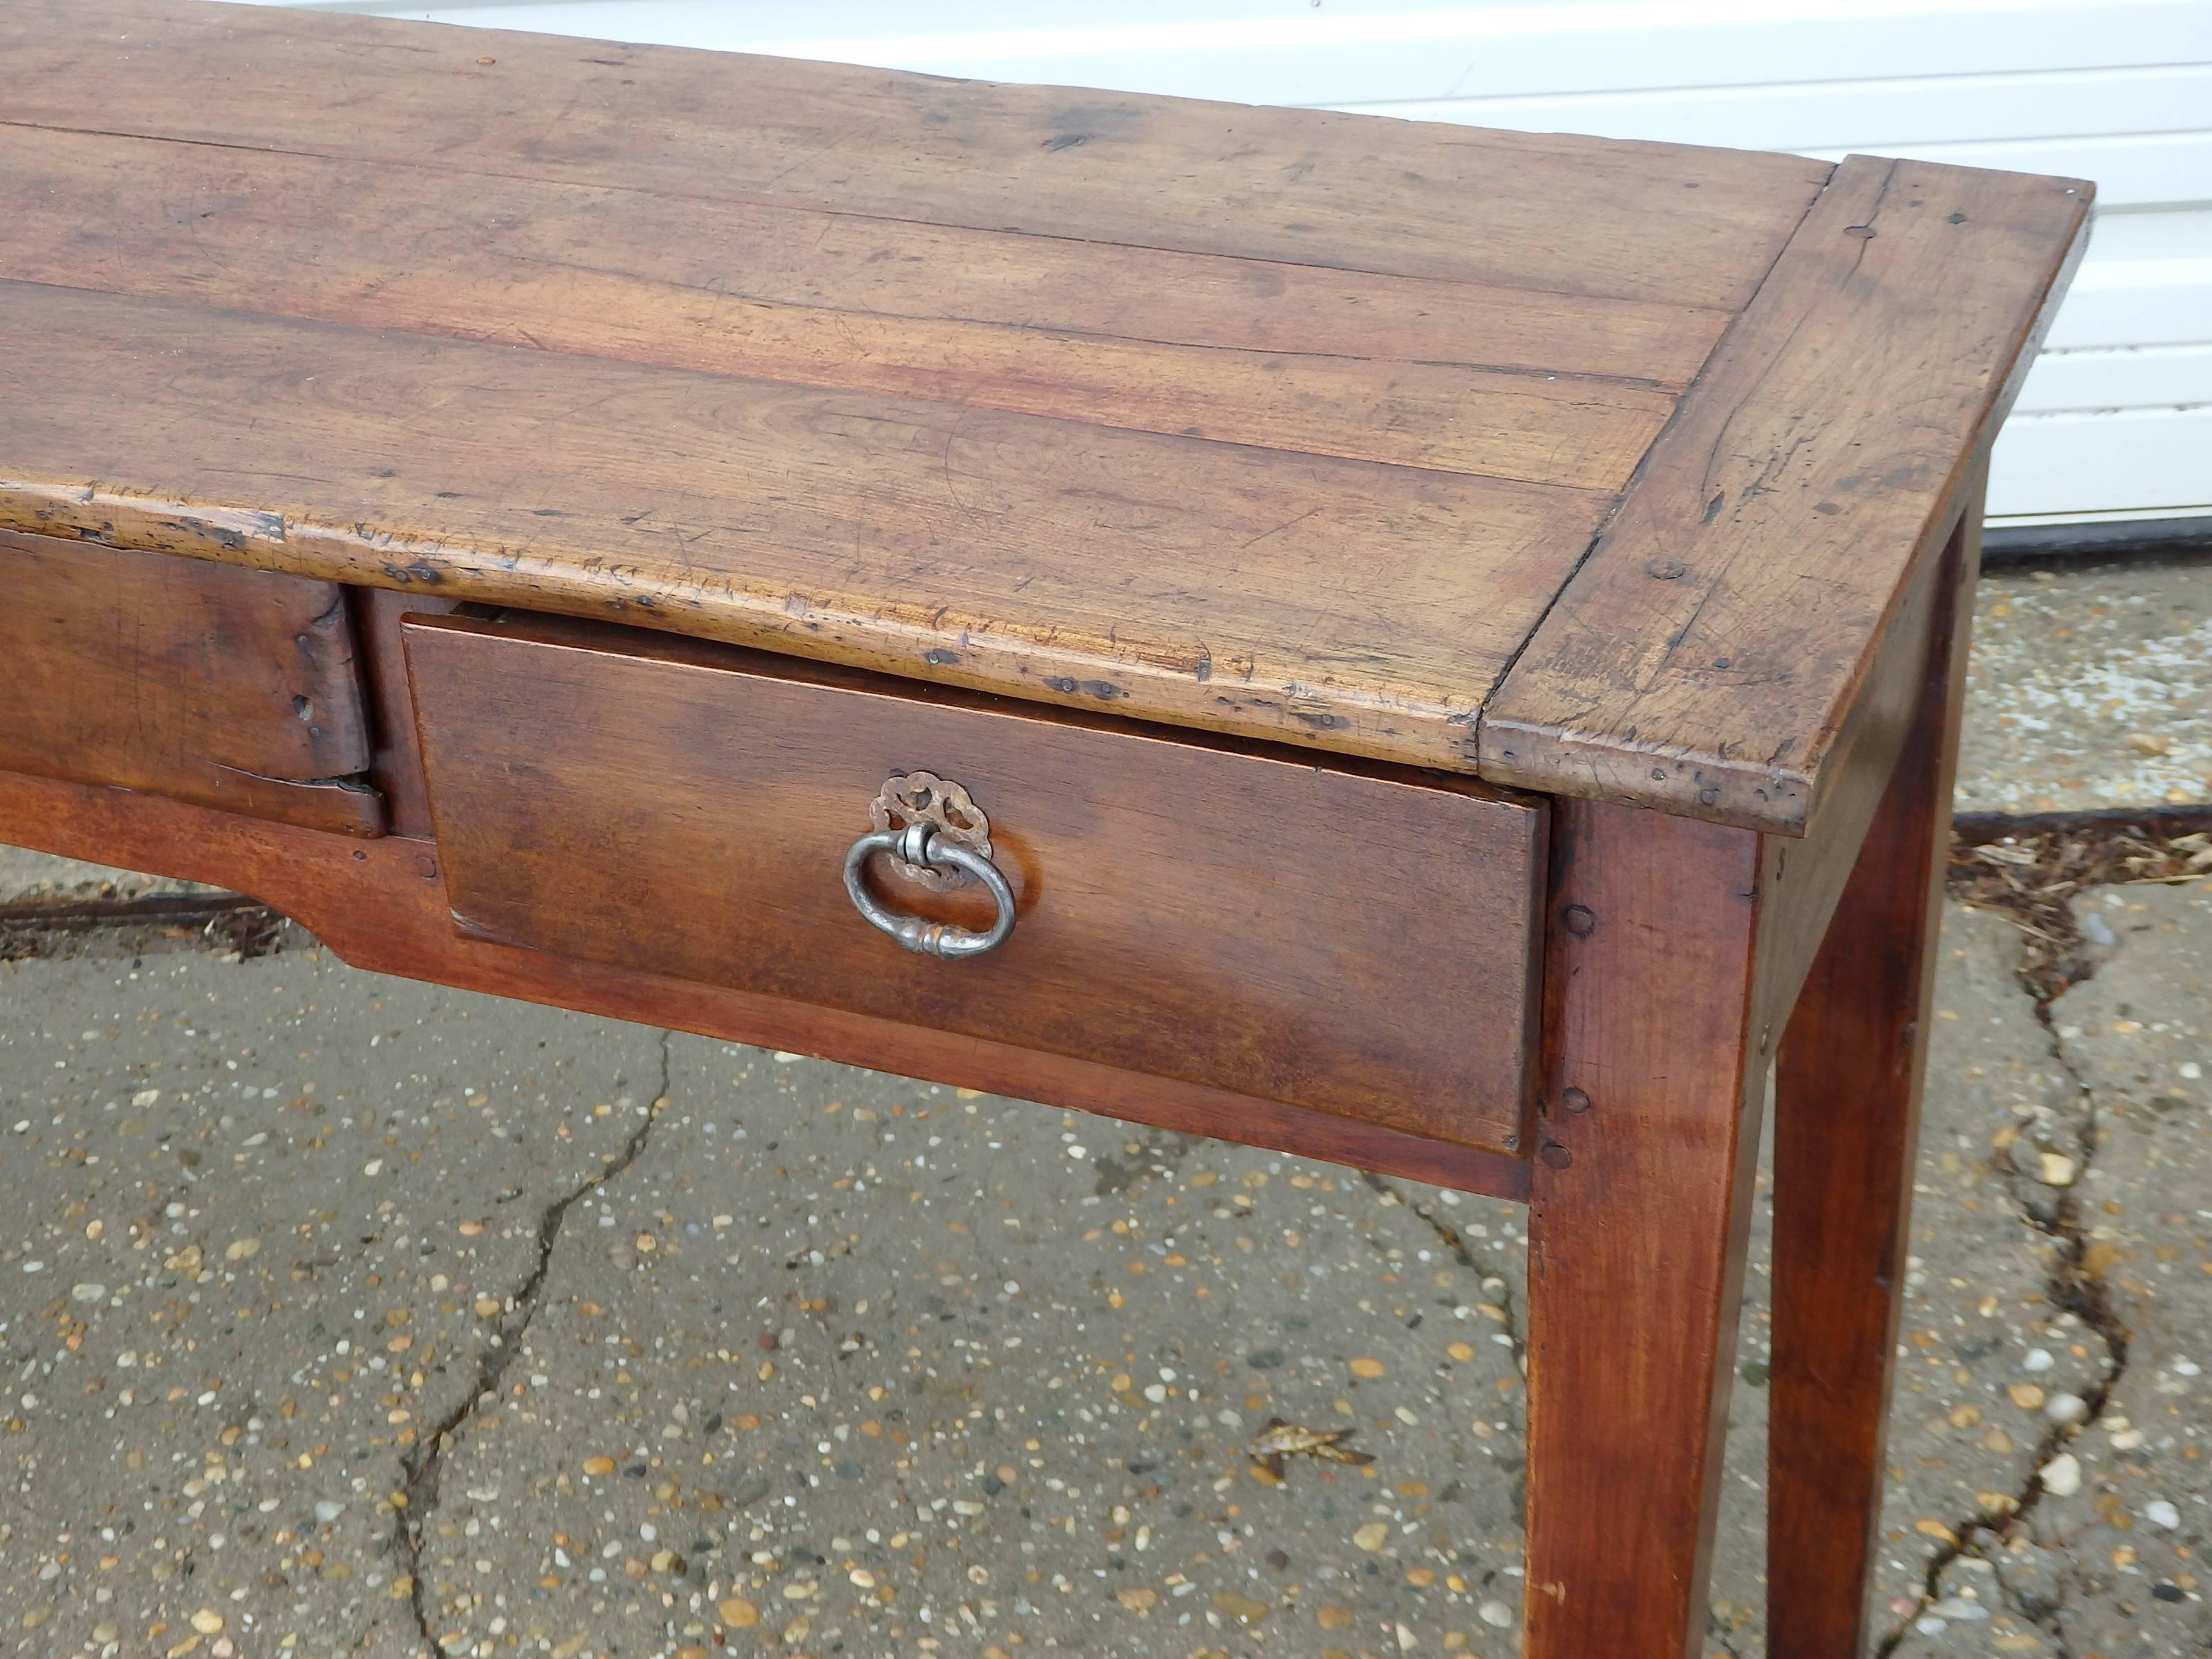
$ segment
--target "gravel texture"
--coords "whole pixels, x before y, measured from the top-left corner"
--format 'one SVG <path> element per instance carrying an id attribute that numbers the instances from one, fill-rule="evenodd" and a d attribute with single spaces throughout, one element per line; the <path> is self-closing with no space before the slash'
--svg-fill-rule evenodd
<path id="1" fill-rule="evenodd" d="M 99 899 L 128 899 L 157 894 L 207 893 L 215 890 L 195 884 L 129 872 L 0 845 L 0 904 Z"/>
<path id="2" fill-rule="evenodd" d="M 2052 1048 L 2079 1094 L 2080 1176 L 2053 1227 L 2066 1246 L 2056 1290 L 2109 1354 L 2105 1384 L 2087 1395 L 2087 1414 L 2043 1446 L 2035 1477 L 2015 1493 L 2016 1513 L 1980 1516 L 1956 1559 L 1944 1566 L 1901 1651 L 1912 1654 L 1984 1651 L 1957 1617 L 1971 1605 L 1995 1637 L 1994 1651 L 2078 1656 L 2199 1656 L 2212 1649 L 2203 1554 L 2212 1540 L 2212 1484 L 2205 1468 L 2212 1419 L 2203 1370 L 2212 1358 L 2212 1164 L 2205 1071 L 2211 1063 L 2212 883 L 2102 888 L 2075 905 L 2083 936 L 2111 942 L 2094 953 L 2095 971 L 2049 1006 Z"/>
<path id="3" fill-rule="evenodd" d="M 501 1616 L 530 1643 L 655 1653 L 763 1629 L 788 1649 L 876 1652 L 1029 1646 L 1119 1653 L 1247 1646 L 1268 1626 L 1272 1649 L 1462 1647 L 1518 1608 L 1515 1483 L 1519 1373 L 1491 1284 L 1411 1211 L 1348 1171 L 688 1038 L 676 1043 L 671 1104 L 639 1160 L 577 1213 L 555 1250 L 552 1285 L 500 1399 L 458 1437 L 436 1537 L 423 1559 L 435 1633 L 450 1651 L 481 1647 Z M 1245 1450 L 1272 1419 L 1340 1431 L 1371 1465 L 1291 1457 L 1277 1485 Z"/>
<path id="4" fill-rule="evenodd" d="M 1405 1182 L 814 1062 L 354 974 L 291 935 L 276 956 L 243 961 L 199 952 L 0 962 L 0 1654 L 705 1658 L 708 1654 L 1018 1656 L 1046 1649 L 1152 1659 L 1511 1654 L 1520 1608 L 1522 1212 Z M 1904 1655 L 2202 1656 L 2212 1648 L 2201 1573 L 2212 1524 L 2211 885 L 2099 889 L 2075 912 L 2092 975 L 2043 1010 L 2017 977 L 2022 936 L 2007 913 L 1953 906 L 1947 918 L 1875 1603 L 1885 1650 Z M 2212 566 L 1992 575 L 1981 592 L 1960 807 L 2039 812 L 2212 800 Z M 1769 1205 L 1761 1182 L 1715 1577 L 1712 1659 L 1760 1653 Z M 0 848 L 0 903 L 189 890 Z M 1275 1424 L 1289 1446 L 1277 1476 L 1255 1449 Z"/>
<path id="5" fill-rule="evenodd" d="M 7 1375 L 0 1405 L 0 1644 L 21 1653 L 404 1654 L 416 1650 L 393 1508 L 429 1429 L 462 1405 L 538 1256 L 539 1218 L 621 1153 L 660 1085 L 659 1036 L 353 973 L 309 951 L 243 963 L 191 953 L 149 958 L 143 967 L 83 960 L 0 965 L 0 1363 Z"/>
<path id="6" fill-rule="evenodd" d="M 2085 1188 L 2085 1273 L 2101 1286 L 2129 1333 L 2128 1363 L 2092 1431 L 2073 1447 L 2081 1470 L 2077 1491 L 2049 1490 L 2031 1517 L 2016 1571 L 1997 1562 L 2023 1597 L 2034 1594 L 2052 1630 L 2073 1653 L 2202 1655 L 2212 1650 L 2204 1552 L 2212 1543 L 2212 884 L 2109 890 L 2092 899 L 2118 941 L 2095 976 L 2060 998 L 2051 1010 L 2064 1055 L 2097 1103 L 2096 1157 Z"/>
<path id="7" fill-rule="evenodd" d="M 2034 813 L 2212 803 L 2212 561 L 1986 574 L 1978 595 L 1957 801 L 1964 811 Z"/>
<path id="8" fill-rule="evenodd" d="M 373 978 L 298 947 L 241 963 L 196 954 L 0 965 L 0 1200 L 16 1219 L 0 1235 L 0 1652 L 240 1656 L 855 1654 L 1509 1655 L 1519 1609 L 1521 1212 L 1403 1182 L 828 1065 Z M 2212 902 L 2199 886 L 2093 894 L 2118 942 L 2045 1023 L 2014 976 L 2018 933 L 2000 913 L 1948 915 L 1878 1585 L 1877 1624 L 1911 1655 L 2202 1653 L 2208 1635 L 2195 1565 L 2207 1526 L 2201 1372 L 2212 1313 L 2200 1115 Z M 1755 1265 L 1747 1297 L 1711 1653 L 1759 1653 L 1766 1279 Z M 1277 1419 L 1371 1463 L 1291 1452 L 1279 1484 L 1252 1449 Z"/>

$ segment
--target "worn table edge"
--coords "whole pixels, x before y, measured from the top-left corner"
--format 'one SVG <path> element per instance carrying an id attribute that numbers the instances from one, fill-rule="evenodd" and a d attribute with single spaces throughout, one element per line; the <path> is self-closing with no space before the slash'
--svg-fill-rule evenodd
<path id="1" fill-rule="evenodd" d="M 1899 604 L 1921 565 L 1938 553 L 1970 479 L 1986 457 L 2086 250 L 2095 185 L 2088 180 L 1910 162 L 1948 175 L 1969 175 L 2063 191 L 2073 201 L 2072 222 L 2032 284 L 2023 283 L 2018 314 L 1989 358 L 1987 392 L 1972 422 L 1972 440 L 1959 447 L 1939 488 L 1926 491 L 1911 551 L 1846 668 L 1822 688 L 1823 713 L 1814 731 L 1803 734 L 1796 765 L 1766 765 L 1746 758 L 1756 744 L 1773 739 L 1745 699 L 1714 695 L 1709 724 L 1689 740 L 1641 738 L 1634 718 L 1583 726 L 1554 698 L 1528 691 L 1525 668 L 1541 648 L 1567 647 L 1590 625 L 1572 605 L 1576 586 L 1602 558 L 1622 511 L 1617 508 L 1486 702 L 1479 720 L 1477 773 L 1490 782 L 1549 794 L 1626 804 L 1792 838 L 1807 836 L 1827 793 L 1832 757 Z M 1645 471 L 1677 430 L 1698 416 L 1698 392 L 1729 354 L 1759 305 L 1756 300 L 1723 336 L 1624 495 L 1623 509 L 1649 482 Z M 1891 167 L 1895 159 L 1852 155 L 1838 167 Z M 1812 209 L 1775 264 L 1778 271 L 1816 213 Z M 1681 564 L 1695 562 L 1695 546 L 1679 548 Z M 1624 698 L 1632 710 L 1639 689 Z"/>
<path id="2" fill-rule="evenodd" d="M 988 636 L 862 603 L 818 603 L 726 580 L 714 585 L 601 562 L 586 570 L 575 560 L 382 531 L 368 525 L 329 526 L 281 514 L 212 503 L 161 500 L 112 489 L 96 479 L 0 476 L 0 529 L 114 548 L 168 554 L 346 584 L 587 617 L 1019 699 L 1049 708 L 1121 714 L 1144 692 L 1137 718 L 1167 728 L 1220 732 L 1313 753 L 1341 755 L 1477 777 L 1476 732 L 1482 685 L 1470 685 L 1463 700 L 1393 696 L 1345 682 L 1329 684 L 1328 706 L 1316 714 L 1261 724 L 1237 709 L 1222 709 L 1219 684 L 1184 665 L 1058 640 L 1044 653 L 1018 635 Z M 1313 688 L 1291 681 L 1243 688 L 1283 701 Z"/>
<path id="3" fill-rule="evenodd" d="M 302 925 L 339 960 L 362 969 L 763 1047 L 816 1055 L 860 1066 L 1223 1139 L 1526 1204 L 1531 1169 L 1527 1154 L 1422 1135 L 1339 1114 L 1121 1069 L 1085 1059 L 933 1030 L 842 1010 L 583 961 L 465 936 L 454 927 L 436 843 L 395 834 L 368 841 L 276 823 L 155 795 L 0 770 L 0 839 L 58 855 L 87 858 L 246 893 Z"/>

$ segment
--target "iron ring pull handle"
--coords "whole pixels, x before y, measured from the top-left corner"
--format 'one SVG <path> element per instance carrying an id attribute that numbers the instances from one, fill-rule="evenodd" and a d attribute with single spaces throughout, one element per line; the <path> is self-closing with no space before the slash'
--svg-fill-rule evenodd
<path id="1" fill-rule="evenodd" d="M 1016 917 L 1015 897 L 1003 875 L 988 859 L 939 834 L 934 824 L 919 821 L 898 830 L 885 830 L 862 836 L 849 848 L 843 864 L 844 886 L 856 909 L 871 924 L 909 951 L 950 960 L 976 957 L 1001 945 L 1013 931 Z M 991 928 L 982 933 L 888 910 L 867 888 L 863 873 L 867 859 L 877 851 L 892 854 L 908 863 L 960 870 L 983 884 L 995 902 L 996 915 Z"/>

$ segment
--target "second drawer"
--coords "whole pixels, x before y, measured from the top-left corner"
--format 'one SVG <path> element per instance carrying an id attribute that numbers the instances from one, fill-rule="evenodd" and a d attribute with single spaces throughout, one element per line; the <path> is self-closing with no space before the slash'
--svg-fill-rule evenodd
<path id="1" fill-rule="evenodd" d="M 1542 805 L 1462 781 L 1305 758 L 606 624 L 513 616 L 410 619 L 404 631 L 441 861 L 458 922 L 468 933 L 510 944 L 854 1012 L 1349 1116 L 1470 1147 L 1518 1150 L 1534 1028 L 1534 927 L 1544 841 Z M 1018 921 L 1005 945 L 963 961 L 912 955 L 862 919 L 843 887 L 843 863 L 887 780 L 925 772 L 964 788 L 988 818 L 992 860 L 1012 888 Z M 921 890 L 877 854 L 862 872 L 866 890 L 884 908 L 981 930 L 994 908 L 980 884 L 938 895 Z"/>

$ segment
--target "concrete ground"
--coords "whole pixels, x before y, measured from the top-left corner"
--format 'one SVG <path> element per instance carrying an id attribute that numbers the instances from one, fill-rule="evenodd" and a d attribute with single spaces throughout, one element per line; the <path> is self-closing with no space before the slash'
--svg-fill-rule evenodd
<path id="1" fill-rule="evenodd" d="M 27 902 L 61 902 L 93 899 L 125 900 L 158 895 L 200 893 L 210 890 L 197 884 L 37 854 L 21 848 L 0 847 L 0 903 Z"/>
<path id="2" fill-rule="evenodd" d="M 1404 1182 L 820 1063 L 356 974 L 301 938 L 246 962 L 191 947 L 0 963 L 0 1653 L 246 1656 L 854 1655 L 1383 1656 L 1512 1653 L 1520 1601 L 1522 1212 Z M 1947 921 L 1877 1590 L 1880 1624 L 1899 1655 L 2202 1656 L 2210 1651 L 2212 1365 L 2212 880 L 2094 890 L 2076 907 L 2095 972 L 2041 1009 L 2017 980 L 2023 936 L 2008 914 L 1952 905 Z M 1750 1276 L 1710 1652 L 1763 1651 L 1759 1530 L 1766 1279 Z M 1990 681 L 1976 703 L 1984 795 L 2051 758 L 2044 796 L 2142 782 L 1991 733 Z M 1291 1455 L 1279 1485 L 1249 1455 L 1274 1419 L 1345 1436 L 1370 1465 Z M 26 863 L 0 879 L 82 895 L 109 877 Z M 2025 577 L 1984 586 L 1984 607 L 2047 603 Z"/>
<path id="3" fill-rule="evenodd" d="M 1961 811 L 2039 813 L 2212 803 L 2212 560 L 1996 572 L 1984 576 L 1978 598 L 1959 791 Z"/>

